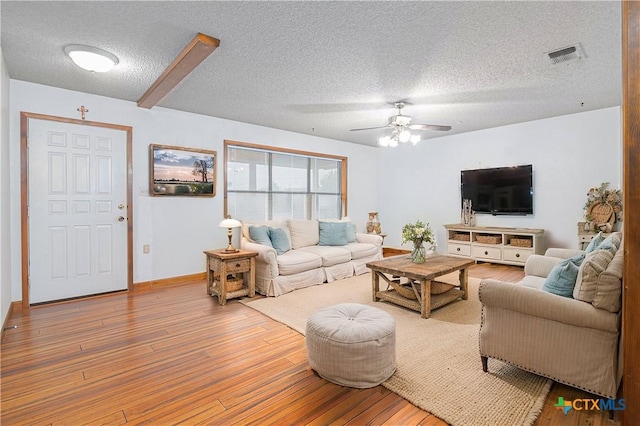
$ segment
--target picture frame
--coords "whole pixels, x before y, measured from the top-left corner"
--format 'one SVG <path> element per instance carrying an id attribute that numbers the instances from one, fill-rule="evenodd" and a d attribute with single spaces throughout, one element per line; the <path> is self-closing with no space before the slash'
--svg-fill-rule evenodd
<path id="1" fill-rule="evenodd" d="M 150 174 L 149 178 L 150 186 L 149 192 L 151 196 L 181 196 L 214 197 L 216 193 L 217 151 L 211 150 L 183 147 L 155 144 L 150 144 L 149 148 L 150 168 Z"/>

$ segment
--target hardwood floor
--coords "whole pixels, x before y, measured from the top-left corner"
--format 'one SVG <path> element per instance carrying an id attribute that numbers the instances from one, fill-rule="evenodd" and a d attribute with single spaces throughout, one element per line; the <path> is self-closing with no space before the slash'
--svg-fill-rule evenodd
<path id="1" fill-rule="evenodd" d="M 346 388 L 330 383 L 314 374 L 307 364 L 303 336 L 234 300 L 223 306 L 206 294 L 204 281 L 41 306 L 12 314 L 6 325 L 18 327 L 6 330 L 2 340 L 1 369 L 1 424 L 6 425 L 152 424 L 279 425 L 446 425 L 441 421 L 380 386 L 365 390 Z M 553 406 L 559 395 L 568 400 L 596 397 L 555 383 L 536 425 L 612 425 L 606 413 L 572 410 L 566 416 Z M 470 276 L 517 281 L 523 275 L 522 268 L 479 263 L 470 269 Z"/>

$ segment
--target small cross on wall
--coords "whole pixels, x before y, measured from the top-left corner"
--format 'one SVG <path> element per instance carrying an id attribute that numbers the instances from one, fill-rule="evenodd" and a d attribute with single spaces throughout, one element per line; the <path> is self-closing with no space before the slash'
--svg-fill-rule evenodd
<path id="1" fill-rule="evenodd" d="M 82 105 L 76 110 L 79 111 L 81 114 L 81 119 L 84 120 L 85 120 L 86 116 L 86 113 L 90 111 L 84 107 L 86 106 Z"/>

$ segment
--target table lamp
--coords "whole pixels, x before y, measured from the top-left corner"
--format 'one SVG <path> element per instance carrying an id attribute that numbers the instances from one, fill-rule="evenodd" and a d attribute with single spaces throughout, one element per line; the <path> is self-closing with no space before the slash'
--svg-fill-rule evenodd
<path id="1" fill-rule="evenodd" d="M 235 219 L 232 219 L 229 214 L 225 219 L 219 223 L 219 227 L 228 228 L 228 247 L 224 251 L 227 253 L 234 253 L 240 251 L 232 246 L 232 242 L 233 232 L 233 228 L 241 226 L 241 222 Z"/>

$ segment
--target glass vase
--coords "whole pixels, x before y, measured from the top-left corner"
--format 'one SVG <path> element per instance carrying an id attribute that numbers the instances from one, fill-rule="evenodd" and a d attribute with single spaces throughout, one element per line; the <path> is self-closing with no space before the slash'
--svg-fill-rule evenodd
<path id="1" fill-rule="evenodd" d="M 426 262 L 425 261 L 426 255 L 426 251 L 425 247 L 421 244 L 414 244 L 414 247 L 411 253 L 411 259 L 413 263 L 418 263 L 418 264 Z"/>

